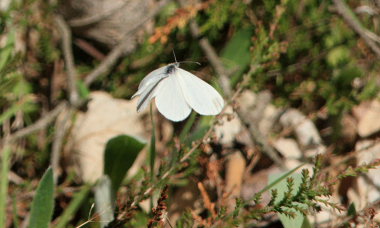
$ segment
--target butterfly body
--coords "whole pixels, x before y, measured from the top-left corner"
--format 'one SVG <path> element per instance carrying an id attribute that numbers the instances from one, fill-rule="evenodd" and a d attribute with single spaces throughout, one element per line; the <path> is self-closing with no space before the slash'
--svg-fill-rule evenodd
<path id="1" fill-rule="evenodd" d="M 168 64 L 170 65 L 166 66 L 165 73 L 166 74 L 168 75 L 174 73 L 179 66 L 179 65 L 178 63 L 174 63 L 172 64 Z"/>

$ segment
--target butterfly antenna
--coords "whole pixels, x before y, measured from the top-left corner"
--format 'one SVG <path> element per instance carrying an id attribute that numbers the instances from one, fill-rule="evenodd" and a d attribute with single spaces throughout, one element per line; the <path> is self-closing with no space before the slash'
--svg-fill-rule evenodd
<path id="1" fill-rule="evenodd" d="M 201 63 L 193 61 L 182 61 L 178 63 L 194 63 L 200 65 L 201 65 Z"/>
<path id="2" fill-rule="evenodd" d="M 174 50 L 175 49 L 172 49 L 175 60 L 176 63 L 178 63 L 176 57 Z"/>

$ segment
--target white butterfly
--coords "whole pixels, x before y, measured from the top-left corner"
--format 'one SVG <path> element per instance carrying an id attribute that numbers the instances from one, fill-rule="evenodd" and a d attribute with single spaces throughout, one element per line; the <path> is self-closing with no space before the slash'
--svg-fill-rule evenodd
<path id="1" fill-rule="evenodd" d="M 188 117 L 191 112 L 191 108 L 201 115 L 216 115 L 220 113 L 224 105 L 224 101 L 220 94 L 211 86 L 196 76 L 180 68 L 178 62 L 176 62 L 155 70 L 150 73 L 142 80 L 136 93 L 131 97 L 140 96 L 137 106 L 137 113 L 144 109 L 145 109 L 152 99 L 155 98 L 155 102 L 159 112 L 171 121 L 181 121 Z"/>

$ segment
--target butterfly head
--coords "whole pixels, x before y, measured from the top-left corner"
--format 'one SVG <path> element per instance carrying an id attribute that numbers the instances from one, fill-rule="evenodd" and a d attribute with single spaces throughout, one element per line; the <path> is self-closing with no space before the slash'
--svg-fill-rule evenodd
<path id="1" fill-rule="evenodd" d="M 179 63 L 177 62 L 175 63 L 170 64 L 166 67 L 165 72 L 165 74 L 170 74 L 174 73 L 179 66 Z"/>

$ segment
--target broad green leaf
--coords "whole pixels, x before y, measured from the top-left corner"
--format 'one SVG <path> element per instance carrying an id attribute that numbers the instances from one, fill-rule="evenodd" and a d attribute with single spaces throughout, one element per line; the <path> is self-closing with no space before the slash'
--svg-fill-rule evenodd
<path id="1" fill-rule="evenodd" d="M 104 156 L 105 161 L 104 166 L 104 174 L 108 175 L 110 179 L 112 184 L 113 195 L 114 197 L 119 187 L 127 172 L 134 162 L 136 158 L 139 153 L 143 148 L 145 144 L 130 136 L 126 135 L 119 135 L 109 140 L 107 143 Z"/>
<path id="2" fill-rule="evenodd" d="M 41 180 L 36 191 L 36 194 L 33 200 L 31 208 L 31 214 L 30 219 L 29 228 L 48 228 L 52 217 L 54 206 L 54 200 L 53 196 L 54 192 L 54 183 L 53 172 L 50 166 L 46 171 Z"/>

